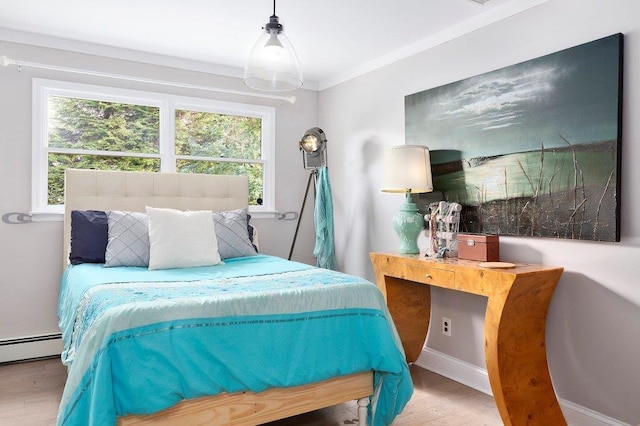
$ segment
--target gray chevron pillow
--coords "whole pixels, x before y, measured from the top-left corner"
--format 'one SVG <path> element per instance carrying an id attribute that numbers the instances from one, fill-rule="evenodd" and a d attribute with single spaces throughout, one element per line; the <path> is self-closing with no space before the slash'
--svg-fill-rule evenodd
<path id="1" fill-rule="evenodd" d="M 218 249 L 221 259 L 249 256 L 258 254 L 249 237 L 248 228 L 248 219 L 246 209 L 238 209 L 238 210 L 219 212 L 213 212 L 214 220 L 214 224 L 218 245 Z"/>
<path id="2" fill-rule="evenodd" d="M 122 266 L 134 266 L 147 267 L 149 263 L 150 250 L 148 220 L 148 216 L 144 213 L 120 211 L 107 211 L 108 223 L 108 241 L 105 254 L 105 267 Z"/>

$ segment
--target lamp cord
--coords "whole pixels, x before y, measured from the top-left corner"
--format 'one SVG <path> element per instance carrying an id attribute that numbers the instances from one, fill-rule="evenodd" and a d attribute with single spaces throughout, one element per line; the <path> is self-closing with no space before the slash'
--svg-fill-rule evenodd
<path id="1" fill-rule="evenodd" d="M 273 0 L 273 16 L 276 16 L 276 0 Z"/>

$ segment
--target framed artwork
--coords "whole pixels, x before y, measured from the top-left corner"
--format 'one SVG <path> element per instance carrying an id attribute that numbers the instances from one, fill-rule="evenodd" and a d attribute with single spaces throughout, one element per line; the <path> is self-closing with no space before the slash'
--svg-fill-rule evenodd
<path id="1" fill-rule="evenodd" d="M 406 144 L 425 144 L 430 150 L 435 191 L 441 192 L 444 200 L 462 204 L 460 232 L 481 233 L 605 241 L 620 241 L 620 152 L 621 144 L 623 35 L 616 34 L 611 36 L 501 69 L 410 95 L 405 97 L 405 120 Z"/>

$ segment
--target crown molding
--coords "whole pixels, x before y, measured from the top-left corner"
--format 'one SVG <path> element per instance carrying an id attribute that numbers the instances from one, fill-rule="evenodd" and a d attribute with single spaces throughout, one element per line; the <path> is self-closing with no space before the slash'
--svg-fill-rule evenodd
<path id="1" fill-rule="evenodd" d="M 405 46 L 387 55 L 383 56 L 347 71 L 319 81 L 319 90 L 324 90 L 396 62 L 448 42 L 465 35 L 545 3 L 551 0 L 521 0 L 509 2 L 480 14 L 431 36 Z"/>
<path id="2" fill-rule="evenodd" d="M 244 75 L 243 69 L 236 67 L 222 65 L 189 59 L 147 52 L 70 39 L 14 30 L 0 27 L 0 41 L 4 41 L 80 53 L 149 64 L 212 74 L 242 79 Z M 305 80 L 303 89 L 318 90 L 318 82 L 310 80 Z"/>

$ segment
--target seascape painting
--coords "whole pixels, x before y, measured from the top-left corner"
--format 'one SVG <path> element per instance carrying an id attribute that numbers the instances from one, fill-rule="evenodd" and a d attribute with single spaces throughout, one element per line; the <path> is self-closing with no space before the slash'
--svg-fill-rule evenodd
<path id="1" fill-rule="evenodd" d="M 460 232 L 514 235 L 604 241 L 619 241 L 621 117 L 623 35 L 618 34 L 508 67 L 410 95 L 405 97 L 405 117 L 406 143 L 426 145 L 430 150 L 435 191 L 440 191 L 446 201 L 460 203 L 463 207 L 460 224 Z"/>

